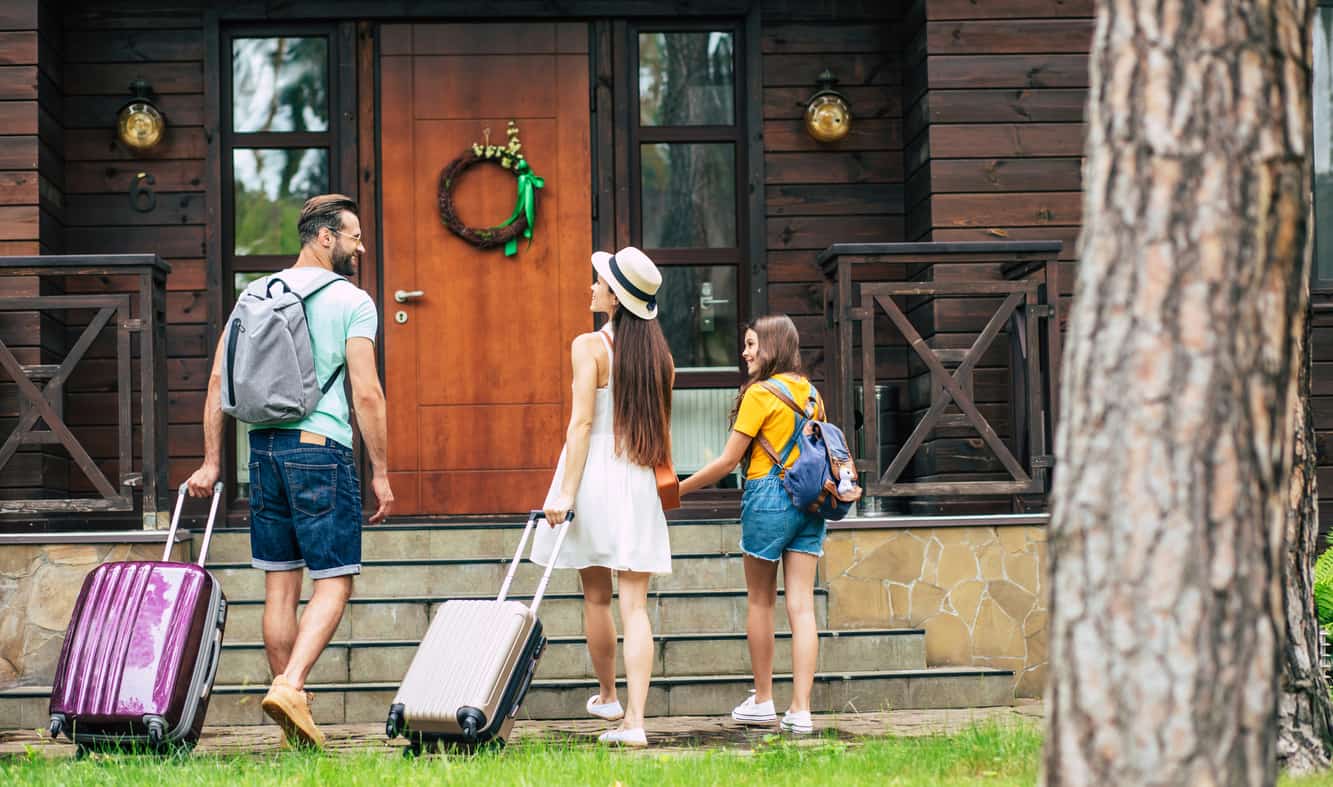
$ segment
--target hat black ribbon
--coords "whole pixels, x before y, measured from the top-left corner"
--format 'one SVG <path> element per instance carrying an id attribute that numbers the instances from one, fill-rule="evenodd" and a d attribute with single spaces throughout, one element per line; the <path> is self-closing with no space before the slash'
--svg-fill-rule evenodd
<path id="1" fill-rule="evenodd" d="M 611 255 L 609 260 L 611 272 L 618 282 L 625 290 L 629 294 L 641 300 L 645 301 L 650 310 L 656 308 L 656 302 L 655 295 L 646 293 L 632 284 L 622 272 L 614 255 Z"/>

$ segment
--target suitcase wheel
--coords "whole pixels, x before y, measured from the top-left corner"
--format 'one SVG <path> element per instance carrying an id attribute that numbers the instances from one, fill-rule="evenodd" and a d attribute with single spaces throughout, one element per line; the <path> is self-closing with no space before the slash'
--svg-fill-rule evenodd
<path id="1" fill-rule="evenodd" d="M 165 740 L 165 727 L 161 720 L 155 719 L 149 722 L 148 729 L 148 744 L 151 749 L 155 750 L 159 750 L 162 746 Z"/>
<path id="2" fill-rule="evenodd" d="M 385 730 L 387 738 L 392 739 L 404 730 L 404 705 L 399 702 L 391 706 L 386 722 Z"/>

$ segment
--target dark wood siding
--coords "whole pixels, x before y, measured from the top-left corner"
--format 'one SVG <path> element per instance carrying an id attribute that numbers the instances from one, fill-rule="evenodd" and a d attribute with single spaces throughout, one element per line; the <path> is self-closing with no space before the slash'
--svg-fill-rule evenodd
<path id="1" fill-rule="evenodd" d="M 179 3 L 166 10 L 153 10 L 151 2 L 105 4 L 69 4 L 63 18 L 64 188 L 64 250 L 68 253 L 118 253 L 157 252 L 173 266 L 167 281 L 168 435 L 169 483 L 177 485 L 198 465 L 203 453 L 200 419 L 211 353 L 205 254 L 207 132 L 204 127 L 204 38 L 202 9 Z M 167 141 L 147 156 L 136 157 L 114 140 L 113 123 L 117 111 L 130 96 L 128 85 L 137 78 L 149 82 L 169 123 Z M 112 374 L 112 346 L 95 346 L 79 379 L 86 389 L 80 396 L 88 406 L 81 411 L 79 431 L 91 442 L 90 453 L 101 460 L 114 456 L 114 412 L 100 406 L 108 380 L 98 378 L 99 373 Z M 132 207 L 129 189 L 140 171 L 153 177 L 154 209 L 142 213 Z M 67 290 L 127 290 L 135 286 L 131 278 L 119 277 L 115 280 L 67 282 Z M 81 489 L 82 481 L 71 480 L 71 487 Z"/>
<path id="2" fill-rule="evenodd" d="M 790 2 L 767 0 L 762 5 L 763 136 L 765 175 L 765 227 L 753 229 L 766 237 L 769 311 L 790 314 L 800 329 L 804 356 L 816 381 L 824 378 L 822 278 L 814 263 L 816 254 L 834 242 L 889 242 L 905 240 L 903 157 L 902 50 L 901 9 L 897 3 Z M 803 124 L 804 103 L 818 88 L 816 79 L 825 67 L 832 71 L 850 102 L 854 121 L 848 137 L 838 143 L 820 144 L 807 135 Z M 905 361 L 900 352 L 884 358 L 883 363 L 902 365 Z"/>
<path id="3" fill-rule="evenodd" d="M 906 234 L 910 240 L 981 241 L 1002 239 L 1062 241 L 1060 295 L 1072 296 L 1073 264 L 1081 218 L 1081 172 L 1085 131 L 1083 122 L 1094 11 L 1093 0 L 917 0 L 906 15 L 904 104 Z M 909 467 L 921 477 L 982 478 L 999 469 L 992 453 L 972 434 L 937 430 Z M 912 319 L 935 347 L 952 347 L 973 337 L 996 305 L 986 299 L 933 301 L 918 308 Z M 1007 337 L 1002 335 L 975 373 L 977 403 L 1007 442 L 1011 430 L 1004 402 L 1009 394 Z M 1001 503 L 915 500 L 912 512 L 928 513 Z M 930 400 L 928 390 L 908 390 L 909 409 L 920 411 Z M 978 278 L 1001 278 L 999 267 L 981 265 L 966 274 Z M 913 368 L 915 388 L 928 387 L 926 377 Z M 934 278 L 932 271 L 918 271 L 917 278 Z"/>
<path id="4" fill-rule="evenodd" d="M 61 154 L 60 21 L 53 4 L 39 0 L 0 0 L 0 255 L 26 255 L 61 251 L 61 190 L 63 186 L 63 163 Z M 0 495 L 9 498 L 60 497 L 66 493 L 68 462 L 60 449 L 49 445 L 23 446 L 0 475 Z M 0 336 L 24 365 L 58 363 L 65 330 L 59 319 L 30 312 L 0 314 Z M 0 297 L 50 294 L 50 286 L 32 277 L 11 277 L 0 282 Z M 7 435 L 20 411 L 17 387 L 6 381 L 0 388 L 0 434 Z"/>
<path id="5" fill-rule="evenodd" d="M 42 47 L 42 36 L 39 30 L 40 3 L 35 0 L 0 0 L 0 254 L 19 255 L 39 253 L 40 227 L 39 149 L 42 127 L 49 129 L 55 125 L 50 118 L 43 124 L 40 102 L 39 53 Z M 10 288 L 27 285 L 11 284 Z"/>

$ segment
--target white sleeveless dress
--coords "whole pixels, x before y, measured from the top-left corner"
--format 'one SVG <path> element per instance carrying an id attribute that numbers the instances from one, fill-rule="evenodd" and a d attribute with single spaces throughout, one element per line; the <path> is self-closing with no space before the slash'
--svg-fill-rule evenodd
<path id="1" fill-rule="evenodd" d="M 602 566 L 615 570 L 666 574 L 671 572 L 671 554 L 667 524 L 658 494 L 653 469 L 632 463 L 615 452 L 612 388 L 614 381 L 609 378 L 607 387 L 596 390 L 593 423 L 587 460 L 575 502 L 575 520 L 554 565 L 558 568 L 579 568 Z M 531 559 L 542 566 L 549 565 L 556 530 L 539 522 L 531 550 Z M 544 507 L 558 495 L 563 482 L 566 453 L 563 449 Z M 611 359 L 611 345 L 606 335 L 598 331 Z"/>

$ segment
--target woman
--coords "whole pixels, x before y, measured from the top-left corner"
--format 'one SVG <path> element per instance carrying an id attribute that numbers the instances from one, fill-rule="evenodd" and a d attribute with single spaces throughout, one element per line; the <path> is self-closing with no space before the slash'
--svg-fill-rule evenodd
<path id="1" fill-rule="evenodd" d="M 801 372 L 798 331 L 788 316 L 772 315 L 759 318 L 746 332 L 743 354 L 749 378 L 737 398 L 732 432 L 720 456 L 681 483 L 681 495 L 712 485 L 748 457 L 741 511 L 742 544 L 748 598 L 747 637 L 754 675 L 754 693 L 732 711 L 733 719 L 746 723 L 767 723 L 777 719 L 772 698 L 773 626 L 778 561 L 783 563 L 786 607 L 792 633 L 793 690 L 791 704 L 781 720 L 782 730 L 798 734 L 812 733 L 810 698 L 818 654 L 818 635 L 814 609 L 814 581 L 826 531 L 824 519 L 797 510 L 784 488 L 781 474 L 795 462 L 800 450 L 795 445 L 797 414 L 763 382 L 774 384 L 794 402 L 804 406 L 814 388 Z"/>
<path id="2" fill-rule="evenodd" d="M 652 630 L 646 608 L 649 581 L 653 573 L 671 573 L 670 548 L 666 523 L 652 468 L 668 459 L 670 410 L 674 368 L 669 348 L 658 322 L 655 295 L 661 284 L 661 273 L 643 251 L 630 246 L 614 254 L 594 252 L 591 310 L 611 318 L 603 330 L 578 336 L 572 344 L 573 402 L 565 445 L 544 506 L 547 520 L 554 528 L 572 508 L 577 514 L 554 566 L 580 569 L 587 643 L 600 691 L 587 700 L 588 712 L 606 720 L 622 719 L 620 727 L 600 735 L 599 741 L 631 746 L 646 746 L 643 719 L 653 658 Z M 618 579 L 628 697 L 623 709 L 616 690 L 616 635 L 610 607 L 613 571 Z M 555 532 L 542 528 L 533 542 L 532 560 L 549 566 Z"/>

